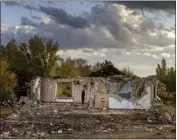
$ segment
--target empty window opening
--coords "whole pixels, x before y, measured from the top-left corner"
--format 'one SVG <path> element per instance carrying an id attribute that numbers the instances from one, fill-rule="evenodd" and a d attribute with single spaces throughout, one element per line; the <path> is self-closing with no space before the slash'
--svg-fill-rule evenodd
<path id="1" fill-rule="evenodd" d="M 62 83 L 57 83 L 57 96 L 58 98 L 63 97 L 72 97 L 72 83 L 70 82 L 64 82 L 66 83 L 62 82 L 64 83 L 60 82 Z"/>

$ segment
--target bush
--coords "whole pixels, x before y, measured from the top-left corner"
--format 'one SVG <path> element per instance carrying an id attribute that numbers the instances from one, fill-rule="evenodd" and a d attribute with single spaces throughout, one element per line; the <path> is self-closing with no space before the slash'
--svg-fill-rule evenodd
<path id="1" fill-rule="evenodd" d="M 72 93 L 70 92 L 72 92 L 71 88 L 72 84 L 70 83 L 58 83 L 57 88 L 57 97 L 71 97 L 72 95 Z"/>

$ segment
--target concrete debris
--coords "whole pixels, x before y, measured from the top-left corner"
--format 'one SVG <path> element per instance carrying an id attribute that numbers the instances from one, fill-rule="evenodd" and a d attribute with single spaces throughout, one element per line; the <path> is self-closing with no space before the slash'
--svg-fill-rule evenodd
<path id="1" fill-rule="evenodd" d="M 38 135 L 36 134 L 32 134 L 32 137 L 37 138 L 38 138 Z"/>
<path id="2" fill-rule="evenodd" d="M 36 100 L 33 104 L 36 105 L 38 104 Z"/>
<path id="3" fill-rule="evenodd" d="M 63 131 L 62 130 L 58 130 L 58 134 L 61 134 Z"/>
<path id="4" fill-rule="evenodd" d="M 19 114 L 12 114 L 8 117 L 1 121 L 3 126 L 0 133 L 1 138 L 33 138 L 35 139 L 52 137 L 54 135 L 59 135 L 63 138 L 70 138 L 72 135 L 72 138 L 77 135 L 82 136 L 86 136 L 83 138 L 90 138 L 86 135 L 93 135 L 98 132 L 99 134 L 110 135 L 113 133 L 123 133 L 125 132 L 124 136 L 130 134 L 126 132 L 134 132 L 136 136 L 136 134 L 141 133 L 153 133 L 154 137 L 151 138 L 161 138 L 165 135 L 168 137 L 175 138 L 175 134 L 176 130 L 175 126 L 167 120 L 170 114 L 166 113 L 166 119 L 162 114 L 160 118 L 157 114 L 156 110 L 154 111 L 153 109 L 149 111 L 141 110 L 120 110 L 116 112 L 115 110 L 110 112 L 105 112 L 103 113 L 96 110 L 92 112 L 86 111 L 83 106 L 81 111 L 79 104 L 68 103 L 70 104 L 58 103 L 56 104 L 49 104 L 47 105 L 41 104 L 42 108 L 39 108 L 40 104 L 39 103 L 36 107 L 32 107 L 29 111 L 20 111 Z M 143 138 L 147 138 L 147 136 Z M 167 134 L 163 133 L 166 132 Z"/>
<path id="5" fill-rule="evenodd" d="M 168 121 L 173 122 L 172 117 L 170 114 L 171 113 L 165 112 L 165 117 Z"/>
<path id="6" fill-rule="evenodd" d="M 8 119 L 13 119 L 11 120 L 16 119 L 20 117 L 16 114 L 15 113 L 11 114 L 9 117 L 8 115 Z"/>
<path id="7" fill-rule="evenodd" d="M 27 131 L 27 136 L 30 136 L 31 135 L 31 131 Z"/>
<path id="8" fill-rule="evenodd" d="M 38 131 L 37 135 L 42 138 L 46 135 L 44 132 L 39 133 Z"/>
<path id="9" fill-rule="evenodd" d="M 102 132 L 106 132 L 105 133 L 109 131 L 107 130 L 102 130 Z"/>
<path id="10" fill-rule="evenodd" d="M 10 132 L 4 132 L 1 134 L 1 138 L 8 138 Z"/>
<path id="11" fill-rule="evenodd" d="M 154 130 L 151 128 L 146 128 L 146 132 L 147 131 L 153 132 Z"/>
<path id="12" fill-rule="evenodd" d="M 15 128 L 14 128 L 11 130 L 15 133 L 18 133 L 18 130 Z"/>
<path id="13" fill-rule="evenodd" d="M 57 113 L 57 110 L 53 110 L 54 113 Z"/>

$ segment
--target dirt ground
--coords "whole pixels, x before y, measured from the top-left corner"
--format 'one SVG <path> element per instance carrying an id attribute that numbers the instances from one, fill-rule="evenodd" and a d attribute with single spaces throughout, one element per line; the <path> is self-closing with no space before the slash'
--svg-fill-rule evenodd
<path id="1" fill-rule="evenodd" d="M 68 103 L 56 103 L 50 104 L 48 103 L 44 104 L 34 105 L 31 107 L 22 107 L 20 111 L 7 116 L 1 116 L 1 127 L 0 138 L 46 138 L 50 139 L 54 138 L 58 139 L 59 138 L 95 138 L 106 138 L 104 139 L 113 138 L 156 138 L 163 138 L 176 139 L 176 127 L 174 124 L 162 123 L 151 123 L 146 119 L 150 116 L 154 115 L 148 111 L 142 110 L 111 110 L 107 112 L 103 112 L 100 110 L 95 110 L 89 111 L 87 108 L 80 105 Z"/>

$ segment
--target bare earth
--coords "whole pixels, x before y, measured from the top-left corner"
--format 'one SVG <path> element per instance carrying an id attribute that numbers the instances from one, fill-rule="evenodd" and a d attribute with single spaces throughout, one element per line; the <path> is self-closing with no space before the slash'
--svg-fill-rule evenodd
<path id="1" fill-rule="evenodd" d="M 108 112 L 102 112 L 98 110 L 90 111 L 85 107 L 75 104 L 71 105 L 71 103 L 55 103 L 51 104 L 46 104 L 34 105 L 30 109 L 24 106 L 19 113 L 12 114 L 6 117 L 1 117 L 1 138 L 83 138 L 102 138 L 106 139 L 111 138 L 163 138 L 176 139 L 176 126 L 173 124 L 151 123 L 147 121 L 147 116 L 154 116 L 150 112 L 142 110 L 112 110 Z"/>

